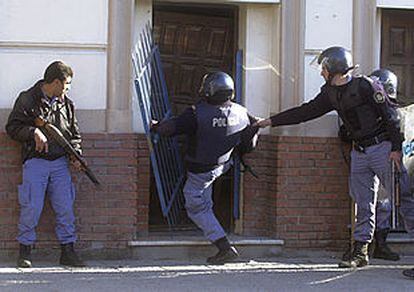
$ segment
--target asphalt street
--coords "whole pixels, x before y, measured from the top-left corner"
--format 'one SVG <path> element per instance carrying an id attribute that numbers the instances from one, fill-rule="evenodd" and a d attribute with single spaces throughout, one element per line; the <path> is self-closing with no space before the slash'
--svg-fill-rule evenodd
<path id="1" fill-rule="evenodd" d="M 136 260 L 98 261 L 87 261 L 88 268 L 67 268 L 46 262 L 34 263 L 37 267 L 29 269 L 16 269 L 13 263 L 0 263 L 0 291 L 139 291 L 414 291 L 414 280 L 407 279 L 400 273 L 404 269 L 414 267 L 414 257 L 404 257 L 398 262 L 388 262 L 380 260 L 374 260 L 370 266 L 354 270 L 348 269 L 338 269 L 337 264 L 338 260 L 333 258 L 292 258 L 283 257 L 242 261 L 221 266 L 212 266 L 204 264 L 202 260 L 198 259 L 193 262 L 169 261 L 148 261 L 144 262 Z"/>

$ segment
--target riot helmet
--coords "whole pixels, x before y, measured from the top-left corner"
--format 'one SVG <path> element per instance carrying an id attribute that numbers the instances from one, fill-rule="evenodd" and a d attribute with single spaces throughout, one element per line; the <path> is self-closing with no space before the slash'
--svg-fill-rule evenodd
<path id="1" fill-rule="evenodd" d="M 398 79 L 396 75 L 391 71 L 387 69 L 379 69 L 374 71 L 368 76 L 377 78 L 380 83 L 382 84 L 385 91 L 390 99 L 395 102 L 397 101 L 397 91 Z"/>
<path id="2" fill-rule="evenodd" d="M 325 67 L 329 74 L 331 78 L 336 74 L 345 74 L 356 67 L 352 64 L 352 56 L 350 52 L 344 48 L 337 46 L 333 46 L 335 47 L 330 47 L 324 50 L 317 58 L 317 62 L 320 66 Z"/>
<path id="3" fill-rule="evenodd" d="M 220 71 L 218 72 L 214 72 L 205 74 L 202 80 L 200 88 L 199 93 L 207 99 L 207 102 L 214 104 L 220 104 L 225 102 L 229 100 L 233 97 L 234 91 L 234 83 L 232 77 L 225 73 Z"/>

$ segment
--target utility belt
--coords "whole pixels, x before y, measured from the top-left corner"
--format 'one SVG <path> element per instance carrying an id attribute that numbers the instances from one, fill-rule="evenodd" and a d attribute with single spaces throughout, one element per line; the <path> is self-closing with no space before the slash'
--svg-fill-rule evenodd
<path id="1" fill-rule="evenodd" d="M 365 150 L 367 147 L 379 144 L 384 141 L 390 140 L 389 137 L 388 133 L 382 133 L 371 138 L 363 139 L 360 141 L 355 141 L 353 142 L 353 146 L 354 150 L 361 152 L 365 152 Z"/>

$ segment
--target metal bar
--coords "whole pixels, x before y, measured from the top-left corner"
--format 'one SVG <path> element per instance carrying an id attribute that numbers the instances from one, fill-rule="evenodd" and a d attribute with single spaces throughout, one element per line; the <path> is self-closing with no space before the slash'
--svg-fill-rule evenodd
<path id="1" fill-rule="evenodd" d="M 236 155 L 234 156 L 233 179 L 234 198 L 233 203 L 233 215 L 234 219 L 240 219 L 240 195 L 241 177 L 240 158 Z M 242 94 L 242 77 L 243 51 L 239 49 L 236 54 L 236 65 L 235 82 L 235 102 L 241 104 L 242 102 L 241 98 Z"/>

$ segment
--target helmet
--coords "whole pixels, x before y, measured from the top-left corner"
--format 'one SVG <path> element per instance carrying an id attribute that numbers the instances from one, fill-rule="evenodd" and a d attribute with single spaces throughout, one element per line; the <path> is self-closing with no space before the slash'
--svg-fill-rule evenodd
<path id="1" fill-rule="evenodd" d="M 234 89 L 234 83 L 232 77 L 227 74 L 223 72 L 214 72 L 212 73 L 208 73 L 203 77 L 200 89 L 199 91 L 200 95 L 205 96 L 209 102 L 216 103 L 221 103 L 225 102 L 233 97 Z"/>
<path id="2" fill-rule="evenodd" d="M 354 68 L 352 61 L 352 56 L 350 52 L 342 47 L 334 46 L 336 47 L 331 47 L 324 50 L 319 56 L 317 60 L 318 64 L 325 67 L 330 74 L 330 75 L 341 74 L 345 74 L 349 71 Z"/>
<path id="3" fill-rule="evenodd" d="M 376 77 L 383 86 L 389 98 L 396 100 L 397 98 L 397 91 L 398 79 L 396 75 L 391 71 L 386 69 L 380 69 L 372 72 L 369 76 L 372 77 Z"/>

